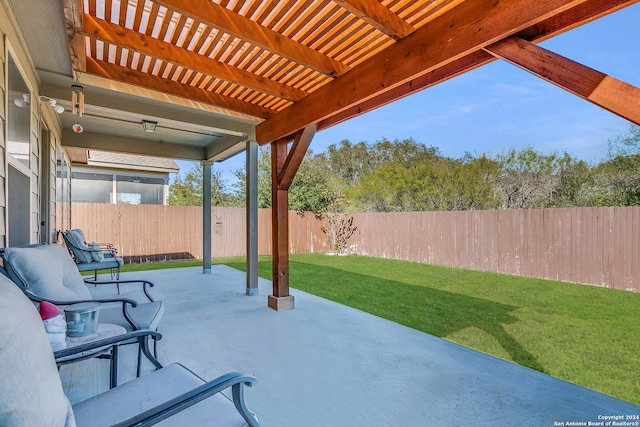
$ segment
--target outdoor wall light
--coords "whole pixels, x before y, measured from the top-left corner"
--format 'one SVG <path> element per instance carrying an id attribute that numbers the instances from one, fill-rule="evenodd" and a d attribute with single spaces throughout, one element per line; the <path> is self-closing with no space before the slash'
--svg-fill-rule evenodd
<path id="1" fill-rule="evenodd" d="M 57 104 L 57 100 L 46 96 L 41 96 L 38 98 L 42 101 L 47 101 L 54 110 L 56 113 L 60 114 L 64 112 L 65 110 L 63 106 Z"/>
<path id="2" fill-rule="evenodd" d="M 142 123 L 143 130 L 146 132 L 155 132 L 157 126 L 157 122 L 154 121 L 142 120 L 141 125 Z"/>
<path id="3" fill-rule="evenodd" d="M 40 96 L 38 100 L 48 102 L 55 112 L 59 114 L 63 113 L 65 110 L 63 106 L 57 104 L 57 100 L 46 96 Z M 22 108 L 30 104 L 31 94 L 23 94 L 21 98 L 14 99 L 14 104 L 19 107 Z"/>
<path id="4" fill-rule="evenodd" d="M 30 94 L 26 93 L 21 97 L 14 99 L 14 104 L 19 107 L 22 108 L 29 104 L 30 104 Z"/>

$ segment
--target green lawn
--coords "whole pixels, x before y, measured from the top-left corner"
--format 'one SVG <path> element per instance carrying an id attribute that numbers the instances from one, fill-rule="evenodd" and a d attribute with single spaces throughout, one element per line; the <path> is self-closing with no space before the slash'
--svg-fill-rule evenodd
<path id="1" fill-rule="evenodd" d="M 603 288 L 442 267 L 404 261 L 355 256 L 333 256 L 321 254 L 298 254 L 290 256 L 290 286 L 385 318 L 451 341 L 549 374 L 640 405 L 640 294 Z M 260 277 L 271 279 L 271 259 L 261 256 L 259 267 Z M 238 258 L 213 261 L 244 270 L 244 260 Z M 202 264 L 196 260 L 178 263 L 154 263 L 152 268 L 159 266 L 171 267 Z M 150 265 L 125 267 L 147 269 Z"/>

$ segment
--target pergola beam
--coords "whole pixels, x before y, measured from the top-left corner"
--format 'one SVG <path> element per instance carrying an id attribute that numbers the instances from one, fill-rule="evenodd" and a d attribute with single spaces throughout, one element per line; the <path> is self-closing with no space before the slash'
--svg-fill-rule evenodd
<path id="1" fill-rule="evenodd" d="M 250 42 L 268 51 L 308 67 L 328 76 L 338 76 L 349 70 L 347 66 L 335 60 L 282 35 L 209 0 L 154 0 L 155 3 L 176 11 L 210 27 L 215 28 L 240 39 Z"/>
<path id="2" fill-rule="evenodd" d="M 84 29 L 83 34 L 109 43 L 113 45 L 146 55 L 172 64 L 176 66 L 184 67 L 216 78 L 236 83 L 245 87 L 272 95 L 279 98 L 295 101 L 304 97 L 306 92 L 291 87 L 226 64 L 210 58 L 132 30 L 127 29 L 103 20 L 95 18 L 88 14 L 84 14 Z"/>
<path id="3" fill-rule="evenodd" d="M 372 26 L 395 40 L 399 40 L 414 32 L 415 28 L 410 25 L 387 8 L 377 1 L 357 0 L 335 0 L 336 3 Z"/>
<path id="4" fill-rule="evenodd" d="M 584 99 L 612 112 L 640 126 L 640 89 L 631 85 L 533 44 L 517 37 L 511 37 L 484 48 L 486 51 L 519 67 Z"/>
<path id="5" fill-rule="evenodd" d="M 80 33 L 82 31 L 83 21 L 82 4 L 81 0 L 63 0 L 63 8 L 66 22 L 68 23 L 66 30 L 69 41 L 69 47 L 71 62 L 72 60 L 73 70 L 82 72 L 86 71 L 86 53 L 84 47 L 84 39 Z"/>

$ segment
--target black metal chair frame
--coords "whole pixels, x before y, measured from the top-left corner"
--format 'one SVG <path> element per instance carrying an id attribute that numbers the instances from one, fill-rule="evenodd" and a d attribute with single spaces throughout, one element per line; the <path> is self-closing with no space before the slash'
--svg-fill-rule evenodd
<path id="1" fill-rule="evenodd" d="M 65 306 L 80 303 L 92 302 L 105 303 L 121 303 L 122 313 L 134 332 L 141 330 L 136 324 L 129 312 L 129 307 L 137 307 L 138 302 L 130 298 L 123 297 L 113 298 L 94 298 L 86 300 L 76 300 L 72 301 L 48 299 L 43 298 L 30 291 L 28 284 L 22 282 L 22 285 L 16 284 L 30 300 L 39 303 L 45 301 L 58 306 Z M 149 288 L 155 286 L 152 282 L 144 280 L 125 280 L 103 281 L 84 281 L 95 286 L 102 285 L 117 284 L 119 295 L 119 284 L 139 283 L 142 284 L 142 289 L 149 302 L 154 302 L 154 298 L 150 295 Z M 148 343 L 145 341 L 143 346 L 139 346 L 138 351 L 137 376 L 141 374 L 142 353 L 149 359 Z M 157 363 L 157 339 L 154 339 L 153 349 L 154 359 Z M 112 362 L 113 366 L 112 371 L 117 370 L 117 354 Z M 134 339 L 121 344 L 141 342 L 143 340 Z M 5 248 L 0 248 L 0 258 L 4 257 Z M 34 244 L 23 247 L 36 247 L 42 244 Z M 110 358 L 110 355 L 104 355 L 98 358 Z M 157 368 L 162 366 L 151 361 Z M 76 348 L 82 348 L 83 346 L 74 347 L 74 352 L 77 352 Z M 7 268 L 3 260 L 3 265 L 2 270 Z M 62 357 L 59 354 L 55 357 Z M 61 351 L 64 356 L 64 350 Z M 111 378 L 113 381 L 113 373 Z"/>
<path id="2" fill-rule="evenodd" d="M 93 263 L 87 263 L 79 262 L 74 253 L 72 248 L 79 250 L 84 250 L 73 243 L 67 236 L 67 231 L 58 230 L 58 233 L 62 235 L 66 248 L 78 267 L 80 271 L 94 271 L 94 275 L 93 279 L 85 279 L 86 282 L 97 282 L 97 275 L 99 270 L 108 269 L 110 270 L 112 280 L 119 280 L 120 270 L 120 265 L 116 262 L 117 266 L 107 267 L 95 269 L 91 268 Z M 117 249 L 112 243 L 97 243 L 101 251 L 105 252 L 109 252 L 112 257 L 116 259 L 118 254 Z M 118 294 L 119 292 L 119 285 L 118 287 Z"/>

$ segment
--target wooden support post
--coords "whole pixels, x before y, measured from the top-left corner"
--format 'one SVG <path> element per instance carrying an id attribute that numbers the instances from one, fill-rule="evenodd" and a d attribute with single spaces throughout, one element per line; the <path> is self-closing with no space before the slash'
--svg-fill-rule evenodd
<path id="1" fill-rule="evenodd" d="M 517 37 L 510 37 L 486 47 L 486 51 L 517 66 L 574 94 L 616 114 L 640 126 L 640 89 L 636 87 L 547 50 Z"/>
<path id="2" fill-rule="evenodd" d="M 294 308 L 294 298 L 289 293 L 289 256 L 288 233 L 288 189 L 278 189 L 278 177 L 283 170 L 287 154 L 287 139 L 282 139 L 271 144 L 272 172 L 272 272 L 273 294 L 268 296 L 268 306 L 276 311 Z"/>
<path id="3" fill-rule="evenodd" d="M 277 310 L 294 309 L 294 298 L 289 293 L 289 257 L 288 214 L 288 190 L 302 161 L 316 130 L 316 124 L 307 127 L 296 134 L 291 150 L 288 150 L 288 137 L 271 143 L 272 195 L 272 272 L 273 294 L 268 296 L 268 307 Z"/>

